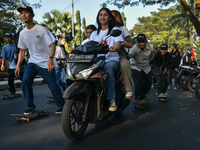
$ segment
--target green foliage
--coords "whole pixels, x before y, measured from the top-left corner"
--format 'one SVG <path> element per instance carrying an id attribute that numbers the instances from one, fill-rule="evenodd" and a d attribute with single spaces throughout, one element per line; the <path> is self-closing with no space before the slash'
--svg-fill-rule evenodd
<path id="1" fill-rule="evenodd" d="M 38 0 L 38 2 L 34 4 L 30 4 L 27 0 L 1 0 L 0 3 L 0 51 L 5 43 L 5 41 L 4 37 L 5 33 L 9 32 L 14 34 L 14 41 L 17 42 L 18 38 L 18 36 L 19 32 L 24 28 L 23 23 L 20 18 L 19 14 L 16 10 L 16 8 L 20 6 L 21 4 L 25 5 L 29 5 L 35 8 L 39 8 L 40 6 L 41 0 Z"/>
<path id="2" fill-rule="evenodd" d="M 75 29 L 76 33 L 75 31 L 75 37 L 76 45 L 80 45 L 82 41 L 81 34 L 82 30 L 81 32 L 81 20 L 80 13 L 78 10 L 76 13 L 76 20 Z"/>
<path id="3" fill-rule="evenodd" d="M 50 11 L 52 12 L 48 12 L 43 15 L 44 22 L 41 24 L 47 27 L 52 33 L 56 35 L 63 34 L 64 34 L 64 35 L 68 33 L 68 34 L 72 32 L 72 28 L 71 21 L 72 16 L 69 12 L 63 13 L 59 12 L 61 11 L 55 10 Z"/>
<path id="4" fill-rule="evenodd" d="M 124 12 L 121 12 L 122 19 L 125 27 L 126 27 L 126 20 L 127 20 L 125 16 Z"/>
<path id="5" fill-rule="evenodd" d="M 84 17 L 82 20 L 82 26 L 83 30 L 81 34 L 81 41 L 82 41 L 87 38 L 86 35 L 86 21 Z"/>
<path id="6" fill-rule="evenodd" d="M 171 3 L 173 3 L 177 1 L 175 0 L 105 0 L 107 1 L 103 3 L 102 6 L 103 7 L 108 7 L 106 6 L 110 4 L 116 6 L 119 8 L 123 8 L 127 6 L 138 6 L 140 2 L 144 6 L 152 5 L 156 4 L 160 4 L 162 6 L 166 6 L 170 4 Z"/>
<path id="7" fill-rule="evenodd" d="M 170 26 L 168 23 L 169 18 L 170 18 L 173 16 L 178 14 L 176 7 L 171 7 L 167 9 L 157 9 L 160 11 L 156 12 L 151 12 L 151 16 L 146 17 L 142 17 L 138 18 L 139 23 L 135 25 L 131 31 L 132 33 L 132 38 L 136 37 L 137 34 L 142 33 L 146 35 L 149 42 L 153 44 L 155 48 L 156 46 L 158 49 L 160 45 L 164 43 L 170 45 L 175 42 L 183 49 L 187 44 L 187 34 L 186 30 L 180 30 L 179 33 L 179 39 L 175 38 L 177 37 L 177 26 L 174 26 L 170 28 Z M 190 29 L 190 33 L 191 35 L 191 31 Z"/>

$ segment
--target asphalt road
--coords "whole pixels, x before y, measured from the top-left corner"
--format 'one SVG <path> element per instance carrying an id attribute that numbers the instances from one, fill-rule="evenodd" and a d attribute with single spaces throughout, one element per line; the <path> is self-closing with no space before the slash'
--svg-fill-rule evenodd
<path id="1" fill-rule="evenodd" d="M 38 108 L 47 104 L 52 105 L 49 116 L 36 119 L 29 122 L 23 121 L 16 121 L 16 118 L 9 115 L 12 113 L 19 113 L 24 111 L 24 98 L 22 97 L 14 99 L 4 100 L 2 95 L 0 95 L 0 114 L 1 118 L 0 127 L 0 149 L 3 150 L 51 150 L 109 150 L 162 150 L 200 150 L 200 101 L 195 96 L 189 92 L 186 92 L 181 89 L 168 91 L 168 102 L 157 102 L 156 94 L 156 89 L 152 89 L 148 96 L 151 98 L 150 105 L 146 110 L 136 110 L 131 103 L 123 113 L 119 116 L 115 116 L 105 121 L 95 124 L 90 124 L 83 138 L 75 143 L 66 138 L 62 130 L 61 123 L 61 116 L 53 114 L 56 110 L 55 103 L 48 103 L 46 96 L 52 95 L 46 85 L 34 86 L 35 103 Z M 8 92 L 6 91 L 0 91 L 0 94 Z"/>

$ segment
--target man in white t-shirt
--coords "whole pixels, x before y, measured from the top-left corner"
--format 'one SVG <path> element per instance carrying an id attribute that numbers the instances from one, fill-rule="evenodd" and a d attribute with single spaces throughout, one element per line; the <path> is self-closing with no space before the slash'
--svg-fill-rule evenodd
<path id="1" fill-rule="evenodd" d="M 96 26 L 91 24 L 92 25 L 88 25 L 86 28 L 86 34 L 88 38 L 81 42 L 83 43 L 80 44 L 84 45 L 84 43 L 88 42 L 93 31 L 96 31 Z"/>
<path id="2" fill-rule="evenodd" d="M 22 62 L 23 59 L 27 50 L 29 50 L 30 57 L 24 74 L 22 84 L 22 88 L 25 99 L 26 108 L 24 112 L 24 114 L 32 114 L 35 108 L 35 105 L 33 101 L 33 91 L 32 87 L 33 81 L 35 77 L 39 72 L 45 81 L 50 89 L 55 101 L 58 108 L 56 112 L 54 113 L 59 114 L 61 114 L 64 103 L 64 101 L 62 97 L 61 89 L 59 87 L 56 82 L 54 66 L 58 66 L 54 58 L 55 50 L 55 43 L 54 45 L 55 40 L 54 36 L 44 27 L 36 24 L 34 23 L 33 22 L 34 13 L 32 8 L 28 6 L 23 6 L 25 7 L 19 7 L 16 11 L 20 12 L 20 16 L 22 21 L 25 22 L 26 27 L 21 31 L 19 37 L 18 46 L 20 50 L 18 61 L 15 72 L 15 75 L 18 77 L 20 73 L 20 69 L 19 67 Z"/>

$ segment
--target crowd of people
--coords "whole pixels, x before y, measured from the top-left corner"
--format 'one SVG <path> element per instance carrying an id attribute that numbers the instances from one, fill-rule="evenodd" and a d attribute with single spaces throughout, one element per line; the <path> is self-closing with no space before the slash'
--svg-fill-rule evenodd
<path id="1" fill-rule="evenodd" d="M 89 25 L 86 27 L 87 39 L 82 42 L 83 46 L 88 41 L 92 40 L 101 43 L 106 43 L 109 47 L 109 52 L 106 54 L 98 54 L 98 56 L 104 55 L 106 62 L 103 69 L 108 73 L 108 78 L 106 98 L 110 103 L 109 110 L 113 112 L 117 110 L 115 87 L 115 75 L 118 70 L 121 71 L 124 81 L 124 87 L 126 92 L 125 97 L 127 99 L 132 99 L 133 92 L 136 103 L 143 103 L 150 100 L 147 95 L 151 89 L 152 84 L 158 88 L 157 92 L 158 96 L 165 96 L 167 88 L 172 88 L 172 78 L 175 77 L 174 89 L 177 89 L 177 84 L 176 77 L 178 70 L 180 64 L 186 64 L 190 65 L 194 62 L 191 57 L 191 52 L 188 50 L 182 59 L 178 50 L 176 42 L 172 44 L 172 51 L 167 53 L 168 47 L 165 43 L 161 44 L 159 50 L 149 43 L 146 36 L 143 34 L 138 34 L 136 39 L 137 43 L 133 45 L 129 31 L 124 25 L 119 11 L 113 10 L 111 11 L 107 8 L 101 8 L 96 16 L 97 29 L 95 25 Z M 9 58 L 8 68 L 9 88 L 10 94 L 15 94 L 16 91 L 14 87 L 14 77 L 20 78 L 22 81 L 22 90 L 24 95 L 26 107 L 24 114 L 29 114 L 33 112 L 35 108 L 32 85 L 35 77 L 39 72 L 47 84 L 54 98 L 58 108 L 55 114 L 61 114 L 64 103 L 62 96 L 61 86 L 64 91 L 67 87 L 67 85 L 64 78 L 66 70 L 65 67 L 60 67 L 68 56 L 63 45 L 58 46 L 56 39 L 48 29 L 33 22 L 34 13 L 32 7 L 26 6 L 17 8 L 17 10 L 20 14 L 21 19 L 25 24 L 25 28 L 21 31 L 19 36 L 18 45 L 13 42 L 12 34 L 8 33 L 5 36 L 7 43 L 3 48 L 1 54 L 3 58 L 1 69 L 3 71 L 5 67 L 5 59 Z M 122 31 L 122 34 L 116 37 L 107 38 L 113 29 L 117 29 Z M 24 69 L 23 60 L 28 49 L 30 57 L 25 70 Z M 18 60 L 15 62 L 15 56 L 18 56 Z M 120 52 L 115 52 L 117 48 Z M 132 88 L 134 84 L 134 91 Z"/>

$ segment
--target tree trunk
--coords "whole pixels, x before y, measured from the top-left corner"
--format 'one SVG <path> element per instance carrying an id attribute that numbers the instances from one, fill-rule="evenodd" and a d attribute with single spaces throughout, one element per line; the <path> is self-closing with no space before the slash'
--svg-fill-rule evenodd
<path id="1" fill-rule="evenodd" d="M 182 6 L 186 12 L 190 20 L 194 26 L 198 35 L 200 35 L 200 21 L 199 23 L 198 19 L 195 15 L 190 7 L 186 1 L 187 0 L 177 0 Z"/>

